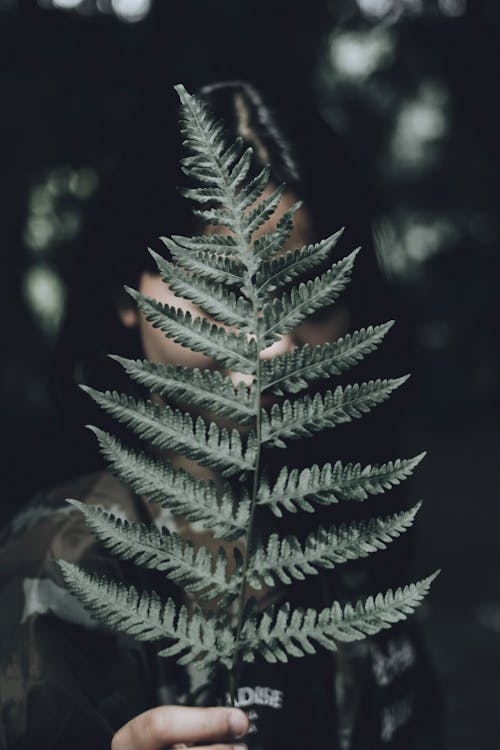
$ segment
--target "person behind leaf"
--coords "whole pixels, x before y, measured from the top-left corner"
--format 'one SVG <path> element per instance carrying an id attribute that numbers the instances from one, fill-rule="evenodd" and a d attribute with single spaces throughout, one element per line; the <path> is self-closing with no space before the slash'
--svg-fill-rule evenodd
<path id="1" fill-rule="evenodd" d="M 179 168 L 181 149 L 174 101 L 167 92 L 132 122 L 123 153 L 111 167 L 74 269 L 74 284 L 55 360 L 56 392 L 63 409 L 63 429 L 57 471 L 64 483 L 37 496 L 3 531 L 1 553 L 0 747 L 144 750 L 171 746 L 236 747 L 239 741 L 254 749 L 324 747 L 354 750 L 439 747 L 438 701 L 415 624 L 403 624 L 371 641 L 342 648 L 335 656 L 323 651 L 285 665 L 248 664 L 243 671 L 235 709 L 225 707 L 225 686 L 158 656 L 150 646 L 103 630 L 67 590 L 54 560 L 61 558 L 141 587 L 141 571 L 128 562 L 118 562 L 97 543 L 77 510 L 63 501 L 69 497 L 100 506 L 127 519 L 167 525 L 196 543 L 211 544 L 210 536 L 201 526 L 174 518 L 131 492 L 102 467 L 92 439 L 82 428 L 87 422 L 108 426 L 75 384 L 131 392 L 131 383 L 106 353 L 198 367 L 214 367 L 216 363 L 171 341 L 147 322 L 123 290 L 125 283 L 154 298 L 205 315 L 193 303 L 177 299 L 161 279 L 145 247 L 149 246 L 166 256 L 160 235 L 201 233 L 217 229 L 198 225 L 176 187 L 183 181 Z M 286 248 L 301 247 L 345 225 L 344 247 L 364 246 L 350 289 L 337 305 L 309 319 L 261 354 L 265 358 L 304 344 L 332 342 L 354 328 L 400 316 L 390 299 L 371 251 L 367 204 L 341 146 L 321 119 L 295 107 L 284 128 L 254 86 L 236 81 L 205 86 L 198 94 L 225 123 L 232 137 L 239 135 L 253 147 L 258 165 L 271 164 L 271 188 L 285 181 L 287 188 L 276 213 L 259 232 L 269 231 L 298 199 L 303 201 Z M 346 601 L 403 583 L 412 552 L 409 535 L 377 558 L 351 563 L 293 586 L 291 597 L 300 606 L 326 605 L 335 598 Z M 287 465 L 300 467 L 340 459 L 370 463 L 398 454 L 390 439 L 394 417 L 387 405 L 355 428 L 349 425 L 287 448 Z M 386 515 L 402 508 L 401 498 L 394 492 L 372 500 L 372 507 L 323 509 L 311 518 L 303 514 L 287 516 L 290 533 L 304 536 L 322 520 L 329 524 L 375 515 L 373 506 Z M 358 377 L 386 376 L 401 355 L 401 335 L 391 333 L 385 346 L 358 367 Z M 216 474 L 180 456 L 169 455 L 171 462 L 198 476 L 217 480 Z M 181 592 L 156 572 L 148 577 L 148 585 L 179 599 Z M 265 459 L 271 473 L 282 461 L 278 449 L 267 449 Z M 245 377 L 228 369 L 222 373 L 237 383 Z"/>

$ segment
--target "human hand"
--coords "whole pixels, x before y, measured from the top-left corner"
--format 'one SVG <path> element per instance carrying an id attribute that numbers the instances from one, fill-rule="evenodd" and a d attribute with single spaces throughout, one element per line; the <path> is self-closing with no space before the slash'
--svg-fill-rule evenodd
<path id="1" fill-rule="evenodd" d="M 241 709 L 217 707 L 203 708 L 170 705 L 155 707 L 135 717 L 117 731 L 112 740 L 111 750 L 166 750 L 166 748 L 183 748 L 195 745 L 200 750 L 243 750 L 245 745 L 232 742 L 246 735 L 248 728 L 248 718 Z"/>

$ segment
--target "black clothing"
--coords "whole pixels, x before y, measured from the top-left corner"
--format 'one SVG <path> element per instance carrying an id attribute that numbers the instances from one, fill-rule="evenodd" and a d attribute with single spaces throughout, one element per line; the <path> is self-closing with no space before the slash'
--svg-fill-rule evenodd
<path id="1" fill-rule="evenodd" d="M 39 750 L 109 750 L 113 733 L 134 716 L 159 704 L 182 703 L 208 705 L 225 700 L 225 689 L 214 684 L 197 686 L 195 671 L 179 667 L 174 660 L 157 657 L 154 646 L 104 630 L 66 589 L 56 558 L 81 563 L 82 567 L 138 584 L 144 571 L 111 557 L 90 532 L 78 510 L 63 501 L 70 496 L 136 521 L 143 520 L 146 503 L 129 492 L 117 479 L 105 471 L 90 475 L 38 497 L 4 529 L 0 554 L 0 749 L 35 748 Z M 274 666 L 261 661 L 243 667 L 237 701 L 249 714 L 253 732 L 245 739 L 252 750 L 264 750 L 324 747 L 333 750 L 371 750 L 379 748 L 431 749 L 441 747 L 433 736 L 437 704 L 428 671 L 411 624 L 404 623 L 388 633 L 344 648 L 334 655 L 320 650 L 317 654 Z"/>

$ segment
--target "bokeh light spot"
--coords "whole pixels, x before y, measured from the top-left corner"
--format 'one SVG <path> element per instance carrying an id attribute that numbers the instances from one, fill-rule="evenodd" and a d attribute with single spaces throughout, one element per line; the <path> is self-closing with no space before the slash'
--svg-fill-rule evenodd
<path id="1" fill-rule="evenodd" d="M 453 17 L 458 17 L 464 15 L 466 11 L 467 4 L 466 0 L 439 0 L 438 4 L 441 12 L 445 15 Z"/>
<path id="2" fill-rule="evenodd" d="M 139 21 L 146 17 L 151 7 L 151 0 L 112 0 L 111 5 L 113 10 L 118 17 L 124 21 L 135 22 Z"/>
<path id="3" fill-rule="evenodd" d="M 78 7 L 82 2 L 82 0 L 53 0 L 53 5 L 55 8 L 66 9 L 73 9 Z"/>
<path id="4" fill-rule="evenodd" d="M 97 189 L 99 180 L 96 171 L 89 167 L 74 168 L 68 165 L 60 165 L 53 168 L 34 184 L 31 189 L 28 201 L 28 212 L 23 236 L 25 244 L 32 250 L 38 252 L 47 252 L 59 243 L 74 239 L 80 230 L 82 221 L 81 204 L 92 196 Z"/>
<path id="5" fill-rule="evenodd" d="M 35 264 L 27 271 L 24 278 L 24 293 L 30 308 L 35 318 L 36 322 L 43 332 L 49 335 L 53 335 L 57 333 L 63 315 L 65 300 L 65 289 L 61 279 L 52 268 L 45 264 Z"/>
<path id="6" fill-rule="evenodd" d="M 371 75 L 384 65 L 389 63 L 393 58 L 394 44 L 393 37 L 389 31 L 380 27 L 376 27 L 368 31 L 352 31 L 333 34 L 330 45 L 330 54 L 331 62 L 336 73 L 343 78 L 363 80 Z"/>
<path id="7" fill-rule="evenodd" d="M 426 262 L 456 240 L 460 230 L 452 220 L 447 217 L 440 217 L 404 210 L 394 215 L 379 218 L 374 226 L 374 242 L 377 258 L 386 276 L 394 280 L 411 278 L 419 275 L 421 269 Z"/>
<path id="8" fill-rule="evenodd" d="M 439 84 L 433 83 L 424 83 L 419 88 L 417 95 L 414 99 L 403 101 L 397 117 L 391 145 L 392 156 L 399 166 L 415 167 L 420 170 L 425 167 L 433 160 L 434 154 L 433 145 L 446 134 L 448 129 L 447 94 Z"/>

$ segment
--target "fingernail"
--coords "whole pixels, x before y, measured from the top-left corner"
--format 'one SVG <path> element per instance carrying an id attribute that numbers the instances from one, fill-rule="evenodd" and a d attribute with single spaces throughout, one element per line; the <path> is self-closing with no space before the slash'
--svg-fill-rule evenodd
<path id="1" fill-rule="evenodd" d="M 233 746 L 233 750 L 248 750 L 247 745 L 245 744 L 240 744 L 242 743 Z"/>
<path id="2" fill-rule="evenodd" d="M 246 715 L 243 711 L 237 709 L 231 711 L 229 718 L 229 726 L 232 733 L 234 737 L 238 738 L 242 736 L 247 732 L 248 722 Z"/>

